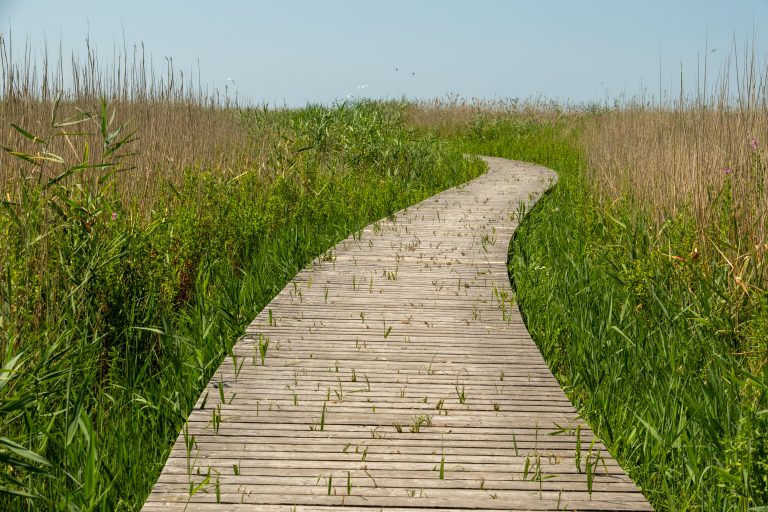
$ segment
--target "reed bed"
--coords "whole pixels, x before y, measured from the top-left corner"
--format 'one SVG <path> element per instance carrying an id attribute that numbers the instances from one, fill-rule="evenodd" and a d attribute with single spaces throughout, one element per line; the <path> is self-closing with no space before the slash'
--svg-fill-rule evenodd
<path id="1" fill-rule="evenodd" d="M 436 131 L 445 137 L 460 137 L 469 131 L 490 141 L 495 134 L 491 133 L 495 127 L 502 131 L 508 128 L 507 124 L 511 121 L 520 122 L 534 122 L 545 123 L 580 113 L 581 110 L 542 98 L 522 100 L 518 98 L 488 100 L 478 98 L 468 99 L 455 95 L 448 95 L 447 97 L 415 102 L 410 105 L 409 114 L 409 124 L 417 129 Z"/>
<path id="2" fill-rule="evenodd" d="M 597 188 L 603 201 L 638 211 L 649 225 L 655 254 L 672 262 L 690 274 L 714 275 L 721 271 L 723 275 L 721 298 L 724 302 L 730 327 L 723 329 L 735 338 L 732 351 L 747 360 L 750 371 L 761 375 L 768 364 L 768 348 L 763 337 L 766 320 L 765 295 L 768 288 L 768 136 L 768 65 L 759 66 L 752 50 L 739 61 L 729 61 L 709 94 L 679 99 L 672 105 L 654 106 L 635 101 L 620 109 L 604 110 L 585 123 L 581 141 L 587 164 L 589 181 Z"/>
<path id="3" fill-rule="evenodd" d="M 609 199 L 626 198 L 652 216 L 658 226 L 679 215 L 690 215 L 697 227 L 700 240 L 679 257 L 689 258 L 705 247 L 722 251 L 721 257 L 729 259 L 734 266 L 734 284 L 764 288 L 764 275 L 757 275 L 754 266 L 762 262 L 768 249 L 768 173 L 766 167 L 768 160 L 768 110 L 763 101 L 753 102 L 749 109 L 743 111 L 728 105 L 700 106 L 695 105 L 673 110 L 630 108 L 601 115 L 598 121 L 587 124 L 583 141 L 593 181 Z"/>
<path id="4" fill-rule="evenodd" d="M 408 106 L 400 102 L 349 102 L 291 110 L 272 110 L 239 105 L 227 96 L 192 86 L 168 62 L 164 73 L 154 73 L 140 52 L 122 52 L 107 65 L 89 48 L 87 58 L 49 66 L 46 59 L 35 65 L 30 47 L 17 57 L 3 40 L 1 118 L 0 289 L 0 508 L 11 510 L 139 510 L 200 391 L 248 323 L 303 266 L 350 233 L 401 208 L 476 176 L 483 167 L 432 135 L 414 132 L 405 123 Z"/>
<path id="5" fill-rule="evenodd" d="M 75 54 L 65 61 L 60 49 L 57 58 L 49 58 L 46 50 L 38 60 L 29 43 L 19 52 L 14 49 L 11 41 L 0 36 L 0 134 L 5 145 L 13 144 L 13 150 L 30 153 L 43 151 L 62 157 L 68 165 L 80 161 L 82 156 L 72 139 L 89 146 L 92 160 L 99 160 L 101 147 L 97 131 L 84 131 L 73 137 L 76 128 L 83 128 L 83 123 L 67 124 L 82 119 L 86 113 L 98 114 L 104 102 L 109 105 L 109 120 L 112 130 L 121 129 L 121 134 L 137 141 L 128 148 L 130 173 L 118 172 L 112 184 L 121 198 L 133 205 L 132 213 L 146 217 L 161 202 L 168 201 L 169 183 L 177 187 L 182 183 L 185 171 L 193 168 L 237 175 L 243 168 L 265 170 L 266 162 L 263 158 L 268 129 L 252 130 L 244 129 L 243 110 L 229 95 L 204 88 L 194 70 L 187 73 L 174 69 L 173 60 L 166 59 L 160 69 L 145 54 L 142 46 L 124 47 L 115 52 L 111 66 L 100 64 L 97 51 L 88 44 L 85 59 Z M 8 151 L 0 152 L 0 193 L 8 199 L 19 196 L 22 181 L 35 180 L 42 182 L 53 177 L 56 165 L 39 165 L 33 174 L 28 173 Z M 13 124 L 46 142 L 43 148 L 19 134 Z"/>
<path id="6" fill-rule="evenodd" d="M 461 153 L 483 153 L 542 163 L 560 172 L 560 183 L 523 221 L 510 251 L 510 271 L 527 325 L 566 392 L 658 510 L 762 510 L 768 499 L 768 302 L 766 294 L 766 169 L 768 142 L 765 75 L 753 66 L 731 95 L 727 81 L 708 96 L 655 107 L 641 101 L 614 108 L 564 106 L 544 101 L 477 102 L 454 97 L 432 102 L 356 102 L 283 111 L 244 106 L 175 70 L 170 60 L 159 73 L 139 46 L 121 49 L 107 66 L 89 46 L 86 58 L 35 62 L 29 46 L 16 55 L 6 39 L 1 44 L 0 153 L 0 466 L 0 508 L 39 510 L 139 509 L 200 390 L 247 323 L 305 263 L 359 227 L 481 172 L 478 162 L 463 158 Z"/>
<path id="7" fill-rule="evenodd" d="M 637 98 L 606 105 L 576 106 L 537 102 L 472 103 L 453 98 L 420 104 L 412 115 L 416 126 L 435 127 L 465 151 L 536 162 L 557 170 L 561 178 L 556 188 L 538 202 L 521 223 L 510 248 L 509 265 L 518 300 L 527 325 L 554 374 L 582 414 L 658 510 L 714 510 L 759 511 L 768 504 L 768 269 L 765 220 L 768 215 L 768 104 L 766 67 L 759 67 L 753 51 L 727 64 L 718 81 L 693 98 L 679 97 L 660 103 Z"/>
<path id="8" fill-rule="evenodd" d="M 536 162 L 559 171 L 560 183 L 523 219 L 510 249 L 510 271 L 526 324 L 563 388 L 657 510 L 762 510 L 768 503 L 768 306 L 766 291 L 766 136 L 767 123 L 764 72 L 748 71 L 751 78 L 731 96 L 726 78 L 711 95 L 653 107 L 641 99 L 610 107 L 596 105 L 525 110 L 525 106 L 480 109 L 449 103 L 428 106 L 423 118 L 430 118 L 465 151 Z"/>

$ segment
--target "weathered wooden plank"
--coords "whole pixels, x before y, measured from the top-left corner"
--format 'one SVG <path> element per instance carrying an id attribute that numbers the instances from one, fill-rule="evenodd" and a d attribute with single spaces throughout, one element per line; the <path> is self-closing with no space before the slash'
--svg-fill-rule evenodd
<path id="1" fill-rule="evenodd" d="M 350 478 L 349 490 L 345 484 L 346 479 L 342 478 L 335 483 L 331 480 L 331 495 L 367 498 L 365 499 L 382 498 L 410 498 L 412 504 L 423 502 L 429 503 L 438 496 L 441 502 L 452 499 L 466 500 L 471 499 L 487 499 L 494 495 L 493 499 L 505 501 L 519 498 L 521 494 L 530 498 L 544 500 L 556 500 L 560 497 L 566 500 L 576 500 L 585 501 L 591 498 L 598 502 L 613 501 L 635 502 L 642 501 L 642 497 L 631 491 L 603 490 L 595 497 L 596 492 L 589 494 L 586 484 L 580 489 L 565 490 L 531 486 L 527 489 L 475 488 L 423 488 L 412 486 L 397 488 L 374 486 L 370 479 L 361 479 L 354 481 Z M 229 503 L 247 502 L 258 503 L 266 496 L 278 497 L 284 493 L 289 495 L 300 501 L 329 495 L 327 485 L 322 477 L 313 485 L 277 485 L 219 484 L 218 488 L 222 501 Z M 173 496 L 173 485 L 159 484 L 157 491 Z"/>
<path id="2" fill-rule="evenodd" d="M 515 457 L 531 455 L 526 446 L 534 448 L 534 443 L 519 441 L 513 445 L 511 443 L 503 447 L 490 447 L 484 444 L 457 446 L 453 443 L 446 443 L 440 447 L 435 447 L 433 440 L 420 445 L 402 441 L 398 443 L 388 442 L 365 443 L 339 443 L 336 439 L 331 443 L 322 443 L 315 439 L 307 439 L 308 443 L 300 443 L 302 437 L 297 437 L 295 442 L 270 443 L 260 442 L 255 443 L 243 438 L 241 443 L 228 439 L 226 444 L 215 438 L 210 437 L 203 440 L 199 438 L 195 440 L 194 447 L 202 452 L 212 454 L 232 451 L 237 454 L 256 452 L 261 454 L 282 453 L 303 453 L 307 452 L 336 454 L 343 453 L 359 454 L 364 452 L 368 455 L 395 454 L 423 455 L 428 454 L 442 454 L 448 457 L 455 455 L 504 456 Z M 548 456 L 555 453 L 561 459 L 570 459 L 574 457 L 574 451 L 568 442 L 563 442 L 558 445 L 542 439 L 547 444 L 547 448 L 539 453 Z M 171 457 L 186 457 L 188 450 L 184 447 L 176 446 L 172 452 Z"/>
<path id="3" fill-rule="evenodd" d="M 394 510 L 651 510 L 646 500 L 569 403 L 529 335 L 515 303 L 506 270 L 506 250 L 517 223 L 513 216 L 520 202 L 533 202 L 554 179 L 553 172 L 536 166 L 490 158 L 488 174 L 464 186 L 454 188 L 358 231 L 303 269 L 254 320 L 201 394 L 143 510 Z"/>
<path id="4" fill-rule="evenodd" d="M 303 505 L 269 505 L 259 504 L 258 512 L 328 512 L 332 511 L 355 512 L 371 512 L 371 507 L 358 507 L 346 505 L 341 508 L 337 505 L 328 506 L 316 505 L 307 506 Z M 202 512 L 222 510 L 223 506 L 216 504 L 209 504 L 205 503 L 197 504 L 193 507 L 188 507 L 186 503 L 164 503 L 148 502 L 143 509 L 151 512 L 160 511 L 183 511 L 191 509 L 198 510 Z M 469 508 L 441 507 L 442 512 L 490 512 L 501 509 L 473 507 Z M 422 512 L 426 509 L 419 507 L 378 507 L 373 510 L 381 512 Z M 619 507 L 609 508 L 595 508 L 591 506 L 580 506 L 572 509 L 584 511 L 607 510 L 650 510 L 645 508 L 640 509 L 636 508 Z M 518 511 L 545 510 L 554 510 L 552 506 L 547 507 L 543 504 L 539 506 L 508 507 L 501 510 Z M 254 507 L 252 504 L 245 504 L 233 503 L 226 506 L 226 510 L 239 511 L 253 511 Z M 569 510 L 563 504 L 559 510 Z"/>
<path id="5" fill-rule="evenodd" d="M 402 489 L 402 496 L 387 496 L 376 499 L 363 496 L 344 496 L 339 487 L 334 495 L 249 494 L 245 492 L 240 494 L 218 496 L 212 491 L 195 494 L 192 499 L 174 494 L 166 494 L 161 497 L 166 501 L 182 504 L 193 503 L 187 510 L 207 510 L 203 508 L 198 508 L 198 504 L 224 504 L 217 510 L 226 509 L 231 510 L 230 505 L 245 504 L 253 509 L 253 505 L 284 505 L 287 501 L 293 506 L 331 506 L 341 510 L 347 510 L 346 506 L 357 507 L 371 507 L 371 503 L 375 500 L 375 511 L 393 507 L 417 507 L 421 510 L 428 509 L 460 508 L 476 510 L 481 499 L 483 508 L 496 510 L 651 510 L 645 501 L 629 501 L 626 492 L 601 499 L 599 494 L 590 496 L 585 492 L 572 497 L 564 493 L 554 492 L 541 493 L 534 491 L 516 493 L 518 497 L 499 499 L 489 492 L 462 497 L 443 498 L 418 496 L 417 490 Z M 409 491 L 414 491 L 414 497 L 409 496 Z"/>
<path id="6" fill-rule="evenodd" d="M 434 471 L 430 476 L 403 478 L 403 474 L 393 477 L 385 477 L 372 473 L 372 479 L 362 471 L 350 472 L 350 480 L 356 490 L 373 486 L 373 479 L 380 488 L 440 490 L 445 489 L 478 489 L 482 486 L 486 490 L 518 490 L 537 491 L 541 489 L 547 491 L 584 491 L 588 485 L 585 474 L 580 480 L 545 479 L 541 481 L 500 479 L 480 477 L 466 478 L 454 478 L 443 480 L 434 478 Z M 254 488 L 279 485 L 313 487 L 318 485 L 317 474 L 303 476 L 291 474 L 263 475 L 240 475 L 229 477 L 226 484 L 220 484 L 222 492 L 234 490 L 243 486 Z M 165 475 L 158 483 L 157 491 L 173 493 L 176 485 L 189 483 L 189 476 L 185 474 Z M 611 481 L 598 484 L 597 491 L 624 492 L 632 492 L 636 489 L 631 482 Z M 347 477 L 346 471 L 339 471 L 332 474 L 333 480 L 344 483 Z"/>
<path id="7" fill-rule="evenodd" d="M 427 429 L 414 436 L 409 432 L 398 433 L 393 430 L 386 432 L 371 426 L 359 426 L 355 428 L 343 428 L 329 424 L 325 430 L 300 430 L 293 426 L 278 423 L 272 424 L 224 424 L 220 425 L 218 434 L 212 431 L 198 433 L 192 441 L 209 441 L 215 443 L 227 443 L 242 444 L 244 438 L 248 438 L 255 442 L 259 440 L 265 443 L 288 439 L 297 442 L 320 443 L 326 440 L 333 440 L 352 444 L 356 446 L 379 440 L 394 445 L 404 443 L 413 445 L 420 441 L 441 448 L 457 442 L 482 443 L 494 446 L 515 446 L 522 447 L 530 445 L 537 447 L 545 436 L 552 436 L 546 442 L 546 447 L 556 447 L 566 443 L 573 448 L 576 436 L 561 436 L 558 430 L 541 428 L 493 429 L 468 429 L 454 428 L 447 432 L 441 432 Z M 601 449 L 602 445 L 589 430 L 581 433 L 581 442 L 586 445 L 595 440 L 595 449 Z M 185 430 L 178 437 L 178 448 L 187 446 L 183 442 L 188 434 Z"/>

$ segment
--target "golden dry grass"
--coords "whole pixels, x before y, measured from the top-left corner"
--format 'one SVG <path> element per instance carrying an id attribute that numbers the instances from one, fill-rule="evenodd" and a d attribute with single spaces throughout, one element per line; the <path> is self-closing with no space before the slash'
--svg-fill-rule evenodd
<path id="1" fill-rule="evenodd" d="M 449 97 L 413 103 L 410 108 L 409 123 L 418 129 L 434 130 L 443 135 L 455 136 L 464 132 L 468 127 L 494 119 L 507 119 L 512 117 L 534 121 L 554 121 L 563 116 L 574 113 L 565 111 L 560 105 L 555 102 L 531 100 L 507 99 L 498 99 L 490 100 L 473 98 L 468 100 L 457 96 L 447 96 Z"/>
<path id="2" fill-rule="evenodd" d="M 738 226 L 738 232 L 760 246 L 766 242 L 766 216 L 768 212 L 768 176 L 765 165 L 768 160 L 768 109 L 739 112 L 723 108 L 715 110 L 698 108 L 675 111 L 633 109 L 610 112 L 600 116 L 597 121 L 585 125 L 583 144 L 594 180 L 608 197 L 630 196 L 637 205 L 654 215 L 659 221 L 685 210 L 694 215 L 699 228 L 703 231 L 721 222 L 724 208 L 729 208 Z"/>
<path id="3" fill-rule="evenodd" d="M 164 69 L 157 71 L 148 67 L 142 47 L 126 48 L 116 54 L 116 61 L 105 67 L 89 44 L 85 60 L 75 56 L 65 65 L 62 56 L 52 59 L 44 52 L 41 62 L 36 61 L 28 46 L 19 54 L 0 34 L 0 144 L 7 149 L 36 154 L 45 151 L 63 158 L 68 166 L 81 163 L 83 156 L 81 146 L 83 132 L 90 132 L 91 161 L 99 161 L 102 148 L 89 121 L 75 125 L 60 125 L 87 112 L 93 115 L 101 111 L 102 101 L 109 105 L 110 131 L 122 126 L 121 137 L 134 133 L 140 140 L 127 146 L 132 172 L 119 175 L 114 183 L 122 199 L 135 206 L 136 213 L 147 214 L 168 191 L 167 183 L 178 185 L 189 170 L 240 173 L 245 169 L 264 168 L 266 162 L 258 160 L 265 151 L 253 151 L 267 147 L 269 126 L 248 129 L 244 126 L 241 107 L 231 98 L 189 82 L 195 73 L 185 74 L 174 69 L 172 61 L 167 61 Z M 21 180 L 48 180 L 62 165 L 42 165 L 37 169 L 3 150 L 0 154 L 0 192 L 4 199 L 16 200 Z M 16 131 L 13 124 L 46 141 L 42 149 Z"/>
<path id="4" fill-rule="evenodd" d="M 135 132 L 141 141 L 127 145 L 132 171 L 118 176 L 115 183 L 122 198 L 137 206 L 137 211 L 145 213 L 155 206 L 157 196 L 168 182 L 179 185 L 186 170 L 192 169 L 234 173 L 260 165 L 252 159 L 257 152 L 252 151 L 253 144 L 266 144 L 256 134 L 245 129 L 237 109 L 196 104 L 189 102 L 179 104 L 148 101 L 109 102 L 109 110 L 114 116 L 113 128 L 125 125 L 122 136 Z M 61 157 L 70 165 L 78 164 L 83 156 L 79 144 L 72 141 L 80 136 L 66 134 L 74 132 L 72 126 L 52 127 L 53 101 L 37 99 L 0 101 L 1 143 L 13 149 L 35 154 L 41 152 L 39 148 L 19 134 L 11 125 L 13 123 L 47 142 L 45 150 Z M 50 166 L 35 169 L 5 151 L 0 156 L 0 191 L 13 198 L 21 180 L 50 179 Z M 57 117 L 59 122 L 82 113 L 72 101 L 60 105 Z M 98 99 L 87 102 L 79 101 L 77 105 L 91 105 L 88 112 L 98 112 L 100 108 Z M 93 137 L 91 143 L 92 157 L 98 160 L 100 147 Z"/>

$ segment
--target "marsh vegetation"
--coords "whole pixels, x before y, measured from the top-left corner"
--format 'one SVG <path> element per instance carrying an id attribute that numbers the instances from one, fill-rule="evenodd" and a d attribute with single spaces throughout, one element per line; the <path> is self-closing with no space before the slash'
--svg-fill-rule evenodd
<path id="1" fill-rule="evenodd" d="M 40 68 L 15 57 L 2 45 L 0 200 L 0 506 L 5 508 L 134 510 L 140 508 L 199 393 L 248 323 L 303 266 L 347 235 L 404 207 L 481 174 L 482 165 L 461 153 L 489 154 L 539 163 L 558 171 L 561 181 L 525 218 L 510 249 L 509 268 L 528 327 L 570 398 L 658 510 L 748 510 L 768 501 L 768 321 L 766 216 L 768 211 L 768 113 L 764 71 L 752 68 L 732 99 L 725 82 L 710 95 L 656 106 L 643 102 L 573 109 L 526 103 L 358 101 L 291 109 L 252 108 L 192 84 L 170 66 L 156 75 L 139 56 L 105 68 L 92 56 L 72 63 L 65 81 L 63 67 Z"/>

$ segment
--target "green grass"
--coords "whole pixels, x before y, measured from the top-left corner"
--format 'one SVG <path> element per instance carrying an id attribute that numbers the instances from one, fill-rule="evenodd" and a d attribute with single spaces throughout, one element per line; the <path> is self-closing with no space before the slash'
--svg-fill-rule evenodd
<path id="1" fill-rule="evenodd" d="M 114 192 L 112 172 L 131 166 L 131 152 L 142 144 L 112 125 L 107 107 L 79 120 L 79 129 L 94 133 L 100 144 L 70 166 L 26 152 L 19 155 L 30 174 L 14 197 L 3 197 L 0 218 L 0 446 L 0 508 L 39 510 L 135 510 L 144 501 L 199 392 L 250 320 L 309 261 L 358 228 L 482 172 L 478 162 L 462 158 L 461 152 L 489 154 L 539 163 L 557 170 L 561 180 L 522 221 L 510 250 L 510 270 L 527 326 L 568 395 L 658 510 L 748 510 L 768 501 L 768 369 L 755 363 L 768 338 L 768 299 L 764 292 L 742 294 L 733 286 L 731 269 L 703 251 L 697 260 L 689 256 L 696 225 L 685 212 L 657 226 L 626 198 L 606 202 L 591 185 L 578 138 L 583 123 L 597 122 L 593 115 L 544 120 L 520 116 L 481 116 L 443 142 L 427 129 L 411 130 L 406 123 L 408 105 L 363 102 L 288 111 L 249 110 L 240 113 L 242 129 L 252 135 L 254 162 L 266 162 L 267 168 L 245 166 L 235 172 L 190 167 L 151 204 L 160 205 L 147 215 Z M 51 125 L 42 133 L 17 132 L 27 146 L 62 135 L 64 127 Z M 721 232 L 708 233 L 715 244 L 740 243 Z M 41 164 L 61 181 L 42 180 Z"/>
<path id="2" fill-rule="evenodd" d="M 543 197 L 520 225 L 510 249 L 509 268 L 526 324 L 560 383 L 583 415 L 658 510 L 746 510 L 768 503 L 768 366 L 758 376 L 745 353 L 767 349 L 768 325 L 765 293 L 739 294 L 729 281 L 730 268 L 715 261 L 687 257 L 698 234 L 685 212 L 656 227 L 628 200 L 604 202 L 588 180 L 578 136 L 581 123 L 597 121 L 589 115 L 573 119 L 544 122 L 514 118 L 479 121 L 456 140 L 463 150 L 540 163 L 559 172 L 559 184 Z M 684 254 L 685 262 L 672 256 Z"/>
<path id="3" fill-rule="evenodd" d="M 242 111 L 242 129 L 254 132 L 254 140 L 272 142 L 267 149 L 254 144 L 253 151 L 268 151 L 252 161 L 268 161 L 269 169 L 245 168 L 235 175 L 212 169 L 188 168 L 181 186 L 168 185 L 167 194 L 148 218 L 140 216 L 110 186 L 114 171 L 130 167 L 132 150 L 142 144 L 110 125 L 107 105 L 78 120 L 77 130 L 97 134 L 101 145 L 87 154 L 84 145 L 76 148 L 83 156 L 71 167 L 46 159 L 47 172 L 63 176 L 60 182 L 24 179 L 17 198 L 5 198 L 0 219 L 0 352 L 3 366 L 0 381 L 0 508 L 11 510 L 138 510 L 159 474 L 166 457 L 199 393 L 248 323 L 300 269 L 339 240 L 371 222 L 482 173 L 482 165 L 428 134 L 415 133 L 404 124 L 405 104 L 360 102 L 287 111 Z M 37 138 L 22 130 L 18 136 L 44 150 L 46 140 L 77 129 L 53 123 Z M 31 177 L 42 168 L 35 153 L 19 154 Z"/>

